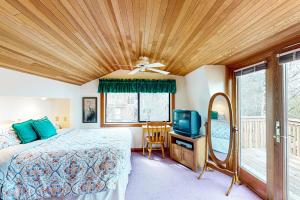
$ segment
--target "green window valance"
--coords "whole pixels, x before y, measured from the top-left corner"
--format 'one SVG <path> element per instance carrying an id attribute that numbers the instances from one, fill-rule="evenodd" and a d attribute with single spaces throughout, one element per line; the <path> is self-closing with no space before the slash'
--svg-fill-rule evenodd
<path id="1" fill-rule="evenodd" d="M 171 79 L 163 80 L 158 80 L 138 79 L 99 79 L 99 83 L 98 90 L 99 93 L 176 93 L 176 80 L 169 80 Z"/>

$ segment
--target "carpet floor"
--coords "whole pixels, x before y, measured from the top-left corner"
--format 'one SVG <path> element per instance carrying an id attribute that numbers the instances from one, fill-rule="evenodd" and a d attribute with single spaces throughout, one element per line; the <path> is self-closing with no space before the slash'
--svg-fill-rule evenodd
<path id="1" fill-rule="evenodd" d="M 145 155 L 145 157 L 140 153 L 132 153 L 132 171 L 129 177 L 129 181 L 126 192 L 126 200 L 220 200 L 224 199 L 241 200 L 253 200 L 260 199 L 259 197 L 244 185 L 235 185 L 232 190 L 230 195 L 227 197 L 225 193 L 231 181 L 231 178 L 216 171 L 210 172 L 206 172 L 201 180 L 196 179 L 199 173 L 196 173 L 185 167 L 169 159 L 161 159 L 160 155 L 155 153 L 153 156 L 153 160 L 149 160 Z"/>

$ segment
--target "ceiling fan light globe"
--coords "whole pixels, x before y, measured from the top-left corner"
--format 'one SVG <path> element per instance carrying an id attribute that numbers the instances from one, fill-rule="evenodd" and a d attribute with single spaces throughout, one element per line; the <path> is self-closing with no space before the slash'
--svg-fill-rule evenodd
<path id="1" fill-rule="evenodd" d="M 137 67 L 138 66 L 142 64 L 145 65 L 149 64 L 149 58 L 147 57 L 139 57 L 139 59 L 136 63 Z"/>
<path id="2" fill-rule="evenodd" d="M 148 61 L 149 61 L 149 58 L 145 56 L 141 56 L 140 58 L 139 56 L 139 60 Z"/>

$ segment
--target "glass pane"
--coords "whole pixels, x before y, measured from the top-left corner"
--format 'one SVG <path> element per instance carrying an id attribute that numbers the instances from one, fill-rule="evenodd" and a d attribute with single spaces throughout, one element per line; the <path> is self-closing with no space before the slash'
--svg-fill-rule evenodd
<path id="1" fill-rule="evenodd" d="M 170 107 L 169 103 L 169 93 L 141 93 L 140 96 L 140 121 L 170 121 L 169 116 L 169 112 Z"/>
<path id="2" fill-rule="evenodd" d="M 238 77 L 239 106 L 239 113 L 240 117 L 239 121 L 240 125 L 241 143 L 240 147 L 241 149 L 241 167 L 262 181 L 266 182 L 266 70 L 263 70 L 255 72 L 249 74 Z"/>
<path id="3" fill-rule="evenodd" d="M 112 123 L 116 122 L 127 123 L 138 122 L 138 94 L 132 93 L 107 93 L 106 96 L 106 122 Z"/>
<path id="4" fill-rule="evenodd" d="M 287 132 L 288 136 L 286 148 L 287 156 L 287 168 L 288 170 L 287 174 L 288 186 L 288 191 L 289 199 L 295 200 L 300 198 L 300 61 L 295 61 L 284 64 L 286 71 L 286 76 L 287 80 L 286 84 L 287 88 L 287 111 L 288 121 Z"/>

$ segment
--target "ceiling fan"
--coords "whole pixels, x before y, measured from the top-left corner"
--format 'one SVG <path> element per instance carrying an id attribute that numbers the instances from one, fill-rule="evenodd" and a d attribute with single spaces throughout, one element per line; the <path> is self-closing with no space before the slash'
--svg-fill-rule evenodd
<path id="1" fill-rule="evenodd" d="M 162 67 L 166 66 L 163 64 L 158 62 L 154 63 L 150 63 L 148 57 L 142 56 L 143 57 L 139 57 L 139 59 L 133 67 L 135 67 L 137 68 L 133 70 L 128 73 L 128 74 L 133 75 L 141 71 L 141 72 L 145 72 L 147 70 L 163 74 L 164 75 L 166 75 L 170 73 L 170 72 L 165 71 L 157 69 L 156 68 Z"/>

